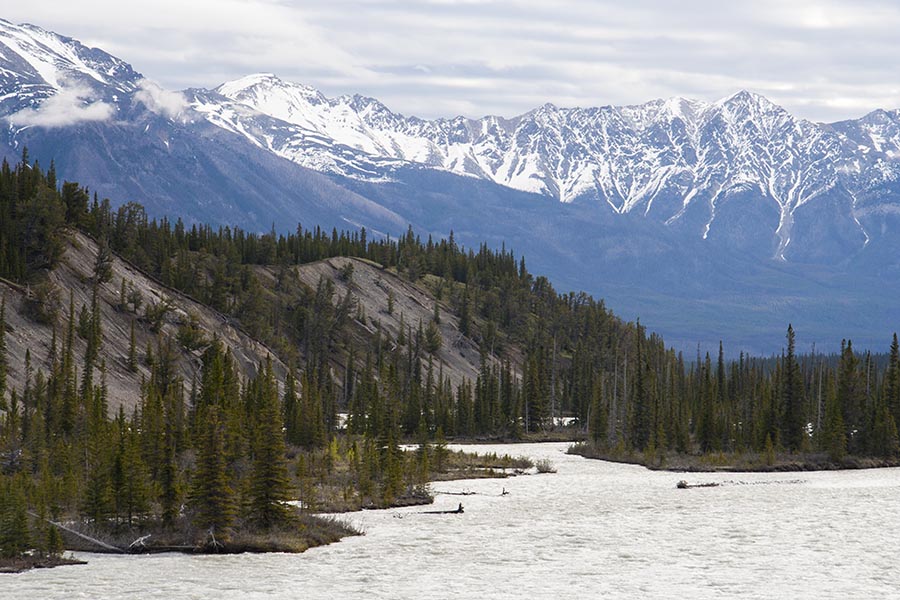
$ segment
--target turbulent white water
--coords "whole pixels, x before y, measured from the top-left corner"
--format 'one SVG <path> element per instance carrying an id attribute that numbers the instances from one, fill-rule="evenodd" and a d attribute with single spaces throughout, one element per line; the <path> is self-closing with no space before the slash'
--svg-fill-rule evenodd
<path id="1" fill-rule="evenodd" d="M 469 448 L 551 459 L 559 473 L 506 479 L 436 483 L 434 491 L 477 492 L 469 496 L 438 495 L 434 506 L 356 513 L 347 518 L 367 534 L 298 555 L 274 554 L 226 556 L 153 555 L 143 556 L 79 555 L 90 564 L 0 577 L 0 599 L 141 598 L 205 598 L 250 600 L 256 598 L 598 598 L 896 598 L 900 593 L 900 571 L 897 567 L 897 539 L 900 534 L 900 469 L 814 473 L 758 474 L 682 474 L 648 471 L 639 467 L 592 461 L 564 454 L 566 443 Z M 682 478 L 692 483 L 723 482 L 719 487 L 678 490 L 675 483 Z M 462 500 L 464 515 L 425 515 L 420 511 L 453 508 Z"/>

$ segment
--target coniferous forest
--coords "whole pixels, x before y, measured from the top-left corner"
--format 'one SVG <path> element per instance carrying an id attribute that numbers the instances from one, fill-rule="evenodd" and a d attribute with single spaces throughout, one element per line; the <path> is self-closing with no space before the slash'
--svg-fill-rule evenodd
<path id="1" fill-rule="evenodd" d="M 725 350 L 688 356 L 673 351 L 643 324 L 623 322 L 590 295 L 557 292 L 546 278 L 528 273 L 524 259 L 505 249 L 459 247 L 452 237 L 422 240 L 411 229 L 397 240 L 300 224 L 292 234 L 149 219 L 141 205 L 130 203 L 116 207 L 73 182 L 58 182 L 54 169 L 30 163 L 26 151 L 20 163 L 0 167 L 0 274 L 6 286 L 28 289 L 21 306 L 0 304 L 0 553 L 12 557 L 31 547 L 48 554 L 60 553 L 64 542 L 53 522 L 78 522 L 129 540 L 148 527 L 215 548 L 239 539 L 248 547 L 267 548 L 244 537 L 261 532 L 303 533 L 307 545 L 343 536 L 307 519 L 285 504 L 298 498 L 313 509 L 383 506 L 427 497 L 426 482 L 449 467 L 446 439 L 543 439 L 555 435 L 583 441 L 575 450 L 591 456 L 639 456 L 648 464 L 663 466 L 674 457 L 749 456 L 771 466 L 778 455 L 814 457 L 832 466 L 848 466 L 863 458 L 890 464 L 900 453 L 896 423 L 900 416 L 900 355 L 896 333 L 885 331 L 885 355 L 858 350 L 848 338 L 837 356 L 799 353 L 789 324 L 777 356 L 726 358 Z M 177 336 L 140 349 L 133 343 L 135 328 L 152 332 L 166 316 L 166 304 L 143 302 L 125 280 L 112 280 L 108 264 L 114 256 L 221 314 L 272 350 L 273 356 L 255 366 L 253 377 L 242 376 L 214 333 L 184 322 Z M 372 266 L 428 292 L 435 299 L 430 319 L 410 322 L 393 337 L 379 328 L 350 292 L 338 297 L 331 279 L 309 286 L 296 281 L 296 267 L 336 257 L 350 258 L 340 276 L 352 281 L 354 264 Z M 99 352 L 105 323 L 99 308 L 99 289 L 120 288 L 118 309 L 133 334 L 127 363 L 140 383 L 140 398 L 111 398 Z M 33 368 L 30 356 L 21 378 L 8 375 L 7 316 L 13 309 L 53 328 L 49 368 Z M 75 231 L 96 241 L 92 303 L 77 308 L 66 290 L 55 289 L 46 276 L 59 264 Z M 453 319 L 457 333 L 478 347 L 480 368 L 474 379 L 453 384 L 437 354 L 456 342 L 441 335 L 441 319 Z M 172 367 L 182 353 L 196 357 L 202 368 L 191 382 Z M 364 338 L 351 332 L 361 322 L 374 332 Z M 288 367 L 281 377 L 271 365 L 275 358 Z M 404 441 L 419 444 L 416 452 L 401 451 Z M 384 311 L 394 311 L 392 295 Z"/>

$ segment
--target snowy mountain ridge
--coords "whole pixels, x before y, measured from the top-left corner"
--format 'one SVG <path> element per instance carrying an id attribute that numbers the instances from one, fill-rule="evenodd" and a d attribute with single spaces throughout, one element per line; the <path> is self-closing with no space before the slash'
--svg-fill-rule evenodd
<path id="1" fill-rule="evenodd" d="M 486 179 L 515 189 L 547 195 L 563 202 L 599 200 L 616 213 L 638 212 L 670 224 L 680 219 L 693 203 L 706 203 L 711 208 L 702 232 L 705 239 L 716 217 L 716 205 L 730 194 L 753 188 L 779 212 L 776 256 L 781 256 L 789 243 L 794 210 L 837 186 L 863 190 L 875 180 L 896 180 L 900 171 L 900 119 L 897 112 L 877 111 L 861 119 L 826 126 L 799 119 L 760 95 L 743 91 L 713 103 L 674 97 L 625 107 L 560 108 L 547 104 L 515 118 L 489 117 L 427 120 L 395 114 L 375 99 L 358 96 L 328 97 L 308 86 L 286 82 L 271 74 L 256 74 L 220 85 L 215 91 L 228 99 L 293 126 L 279 135 L 257 128 L 243 128 L 247 137 L 304 166 L 349 177 L 387 179 L 396 164 L 410 163 Z M 230 121 L 239 130 L 240 117 Z"/>
<path id="2" fill-rule="evenodd" d="M 25 108 L 36 108 L 42 101 L 69 90 L 90 90 L 92 97 L 88 103 L 110 99 L 117 94 L 130 94 L 137 90 L 142 77 L 123 61 L 97 49 L 87 47 L 76 40 L 53 33 L 29 24 L 15 25 L 0 18 L 0 113 L 6 115 Z"/>
<path id="3" fill-rule="evenodd" d="M 563 203 L 590 203 L 616 214 L 640 215 L 704 240 L 720 231 L 723 212 L 731 215 L 724 227 L 738 228 L 744 244 L 750 227 L 768 256 L 784 260 L 794 237 L 797 210 L 820 197 L 836 198 L 842 245 L 848 249 L 863 247 L 871 240 L 864 217 L 899 212 L 900 204 L 882 191 L 900 181 L 900 111 L 876 111 L 860 119 L 822 125 L 797 118 L 764 97 L 744 90 L 714 103 L 677 97 L 624 107 L 560 108 L 548 103 L 516 117 L 456 118 L 427 120 L 394 113 L 378 100 L 358 95 L 329 98 L 316 89 L 263 72 L 227 82 L 214 90 L 188 89 L 169 110 L 158 89 L 149 95 L 143 77 L 117 57 L 31 25 L 15 25 L 0 19 L 0 114 L 7 115 L 12 128 L 67 126 L 81 121 L 108 119 L 138 103 L 169 117 L 189 107 L 188 119 L 198 119 L 241 137 L 258 148 L 318 172 L 373 183 L 392 182 L 400 168 L 437 169 L 552 198 Z M 739 215 L 723 209 L 737 198 L 744 203 Z M 740 223 L 741 213 L 765 224 Z"/>

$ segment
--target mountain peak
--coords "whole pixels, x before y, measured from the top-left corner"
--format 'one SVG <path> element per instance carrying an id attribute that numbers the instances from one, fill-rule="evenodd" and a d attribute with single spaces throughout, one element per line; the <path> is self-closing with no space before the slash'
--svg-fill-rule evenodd
<path id="1" fill-rule="evenodd" d="M 728 106 L 732 107 L 737 106 L 752 107 L 766 111 L 774 109 L 783 110 L 780 106 L 774 103 L 766 97 L 758 93 L 743 89 L 731 95 L 721 99 L 715 103 L 718 106 Z"/>
<path id="2" fill-rule="evenodd" d="M 288 85 L 288 83 L 273 73 L 250 73 L 252 74 L 240 77 L 231 81 L 227 81 L 215 89 L 215 91 L 229 98 L 251 88 L 261 87 L 272 88 Z"/>
<path id="3" fill-rule="evenodd" d="M 93 86 L 107 86 L 122 91 L 133 91 L 142 76 L 134 71 L 127 63 L 101 50 L 87 47 L 76 40 L 51 32 L 30 24 L 15 24 L 0 18 L 0 48 L 7 51 L 0 51 L 0 83 L 8 94 L 10 85 L 33 85 L 43 86 L 45 96 L 74 83 Z"/>

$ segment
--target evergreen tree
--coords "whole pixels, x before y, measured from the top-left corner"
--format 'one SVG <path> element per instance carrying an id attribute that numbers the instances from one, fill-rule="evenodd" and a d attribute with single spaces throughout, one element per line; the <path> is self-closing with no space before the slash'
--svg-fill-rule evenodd
<path id="1" fill-rule="evenodd" d="M 843 417 L 843 411 L 840 404 L 840 398 L 836 393 L 832 379 L 828 378 L 825 394 L 826 399 L 825 408 L 825 418 L 823 442 L 823 449 L 828 452 L 830 459 L 835 462 L 841 461 L 847 453 L 847 439 Z"/>
<path id="2" fill-rule="evenodd" d="M 285 456 L 285 446 L 283 434 L 283 420 L 280 413 L 277 386 L 272 369 L 271 358 L 260 375 L 261 381 L 258 382 L 258 414 L 255 439 L 253 467 L 250 476 L 247 507 L 247 517 L 262 529 L 267 530 L 289 520 L 290 511 L 286 503 L 290 498 L 290 491 Z"/>
<path id="3" fill-rule="evenodd" d="M 885 375 L 885 402 L 895 422 L 900 422 L 900 345 L 898 345 L 898 335 L 894 333 L 890 348 L 889 361 L 887 371 Z"/>
<path id="4" fill-rule="evenodd" d="M 437 323 L 439 321 L 432 320 L 428 325 L 425 331 L 425 348 L 427 352 L 433 355 L 440 349 L 443 342 L 442 335 Z"/>
<path id="5" fill-rule="evenodd" d="M 218 405 L 205 406 L 201 418 L 202 435 L 198 449 L 197 464 L 193 479 L 193 485 L 189 500 L 193 513 L 193 521 L 198 527 L 208 531 L 219 541 L 224 542 L 229 539 L 236 514 L 234 493 L 229 483 L 226 469 L 223 426 L 220 421 Z"/>
<path id="6" fill-rule="evenodd" d="M 14 558 L 21 555 L 30 548 L 30 539 L 27 515 L 27 504 L 21 478 L 17 478 L 17 482 L 10 480 L 4 481 L 0 479 L 0 558 Z"/>
<path id="7" fill-rule="evenodd" d="M 176 437 L 173 426 L 169 424 L 166 430 L 163 463 L 160 469 L 159 485 L 160 487 L 159 500 L 161 508 L 161 517 L 164 527 L 171 527 L 179 515 L 182 494 L 182 490 L 176 458 Z"/>
<path id="8" fill-rule="evenodd" d="M 843 412 L 842 416 L 847 434 L 847 451 L 852 454 L 860 454 L 865 452 L 867 444 L 866 439 L 868 433 L 865 415 L 865 387 L 860 370 L 860 361 L 853 349 L 852 341 L 843 342 L 840 362 L 838 367 L 837 394 L 838 402 Z"/>
<path id="9" fill-rule="evenodd" d="M 803 448 L 806 436 L 804 412 L 804 392 L 800 369 L 795 354 L 795 336 L 793 328 L 789 325 L 787 333 L 787 354 L 783 359 L 782 397 L 783 415 L 782 441 L 789 451 L 798 451 Z"/>
<path id="10" fill-rule="evenodd" d="M 120 410 L 119 425 L 119 438 L 113 468 L 113 502 L 117 520 L 123 520 L 130 526 L 135 518 L 144 517 L 150 510 L 150 476 L 147 468 L 140 454 L 140 446 L 136 435 L 124 418 L 124 414 Z"/>
<path id="11" fill-rule="evenodd" d="M 597 378 L 593 386 L 590 409 L 589 434 L 594 445 L 600 445 L 605 442 L 607 433 L 608 425 L 605 411 L 602 403 L 603 389 L 601 380 Z"/>

